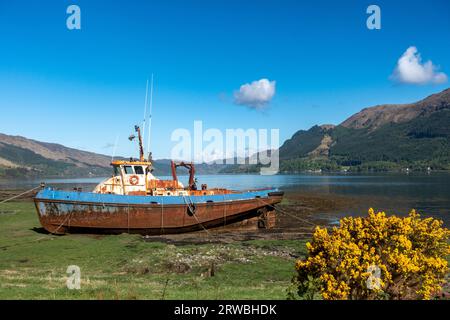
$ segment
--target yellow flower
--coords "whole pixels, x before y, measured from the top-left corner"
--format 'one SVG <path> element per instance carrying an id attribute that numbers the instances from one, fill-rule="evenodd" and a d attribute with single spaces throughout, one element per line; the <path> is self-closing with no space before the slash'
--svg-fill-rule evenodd
<path id="1" fill-rule="evenodd" d="M 324 299 L 373 299 L 381 297 L 400 298 L 416 298 L 429 299 L 432 295 L 440 290 L 444 278 L 448 271 L 448 264 L 445 258 L 450 252 L 449 238 L 450 234 L 449 230 L 443 227 L 442 221 L 431 218 L 421 219 L 418 213 L 412 209 L 408 217 L 402 218 L 394 216 L 388 216 L 383 212 L 376 213 L 371 207 L 367 217 L 349 217 L 341 219 L 339 228 L 335 228 L 329 233 L 327 229 L 316 227 L 312 241 L 307 243 L 308 257 L 304 260 L 297 261 L 296 268 L 300 282 L 305 281 L 309 275 L 320 280 L 320 293 Z"/>

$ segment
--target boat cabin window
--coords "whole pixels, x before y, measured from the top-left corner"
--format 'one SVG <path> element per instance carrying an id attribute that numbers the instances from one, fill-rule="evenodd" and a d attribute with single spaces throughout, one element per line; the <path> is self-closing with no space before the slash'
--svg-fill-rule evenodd
<path id="1" fill-rule="evenodd" d="M 114 176 L 120 176 L 121 174 L 120 166 L 114 166 Z"/>
<path id="2" fill-rule="evenodd" d="M 131 166 L 124 166 L 125 175 L 126 174 L 134 174 L 133 169 L 133 167 Z"/>
<path id="3" fill-rule="evenodd" d="M 140 174 L 138 175 L 143 174 L 144 174 L 144 172 L 142 166 L 134 166 L 135 175 L 136 174 Z"/>

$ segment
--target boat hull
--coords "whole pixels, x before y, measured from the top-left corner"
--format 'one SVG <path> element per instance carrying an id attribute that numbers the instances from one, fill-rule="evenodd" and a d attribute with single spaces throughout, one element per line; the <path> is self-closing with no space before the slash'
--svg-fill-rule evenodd
<path id="1" fill-rule="evenodd" d="M 276 190 L 270 190 L 210 196 L 174 197 L 103 195 L 89 193 L 57 191 L 47 189 L 40 192 L 34 199 L 39 218 L 41 224 L 48 232 L 56 234 L 73 233 L 123 233 L 162 234 L 181 233 L 223 226 L 258 216 L 262 217 L 272 210 L 274 205 L 282 200 L 283 193 Z"/>

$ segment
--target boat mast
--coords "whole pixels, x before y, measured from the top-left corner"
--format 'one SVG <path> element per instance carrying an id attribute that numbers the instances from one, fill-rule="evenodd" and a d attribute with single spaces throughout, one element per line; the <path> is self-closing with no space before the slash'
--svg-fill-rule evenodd
<path id="1" fill-rule="evenodd" d="M 136 131 L 138 135 L 139 145 L 140 157 L 140 161 L 144 161 L 144 151 L 142 142 L 142 138 L 140 130 L 140 127 L 136 125 L 135 127 L 135 131 Z"/>
<path id="2" fill-rule="evenodd" d="M 151 129 L 152 115 L 152 111 L 153 93 L 153 74 L 152 72 L 151 79 L 150 100 L 149 120 L 149 121 L 147 145 L 147 152 L 149 152 L 148 161 L 152 161 L 151 156 L 150 148 L 151 134 Z"/>
<path id="3" fill-rule="evenodd" d="M 149 82 L 147 77 L 146 86 L 145 98 L 144 115 L 143 122 L 142 126 L 143 130 L 142 134 L 145 140 L 145 132 L 146 122 L 147 114 L 148 96 L 148 86 Z"/>
<path id="4" fill-rule="evenodd" d="M 118 135 L 117 133 L 115 143 L 113 149 L 111 160 L 111 162 L 113 162 L 115 155 L 117 147 L 119 137 L 119 133 Z"/>

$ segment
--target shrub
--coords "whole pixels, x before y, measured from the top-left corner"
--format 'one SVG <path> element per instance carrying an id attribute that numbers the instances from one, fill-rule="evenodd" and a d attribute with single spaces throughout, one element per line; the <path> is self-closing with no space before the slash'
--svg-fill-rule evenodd
<path id="1" fill-rule="evenodd" d="M 375 213 L 371 208 L 367 217 L 350 217 L 342 219 L 339 227 L 334 227 L 330 233 L 324 228 L 316 227 L 311 244 L 307 242 L 308 258 L 296 262 L 297 275 L 293 280 L 300 296 L 310 295 L 311 283 L 317 283 L 317 290 L 324 299 L 429 299 L 441 290 L 448 270 L 446 257 L 450 252 L 449 240 L 450 231 L 442 226 L 443 222 L 432 218 L 422 219 L 413 209 L 408 217 L 402 218 L 394 216 L 388 216 L 383 212 Z"/>

